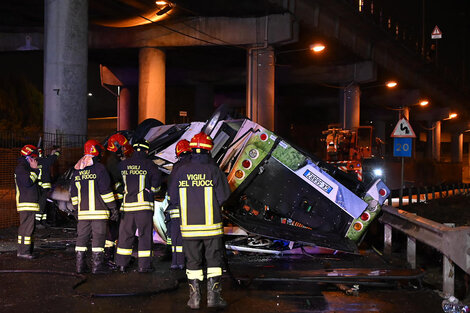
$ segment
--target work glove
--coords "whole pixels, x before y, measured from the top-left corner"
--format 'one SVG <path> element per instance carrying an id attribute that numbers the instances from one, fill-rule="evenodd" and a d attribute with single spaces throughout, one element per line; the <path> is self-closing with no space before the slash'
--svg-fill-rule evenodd
<path id="1" fill-rule="evenodd" d="M 112 221 L 117 222 L 119 219 L 119 211 L 117 209 L 113 209 L 112 211 L 111 209 L 111 215 L 109 219 Z"/>

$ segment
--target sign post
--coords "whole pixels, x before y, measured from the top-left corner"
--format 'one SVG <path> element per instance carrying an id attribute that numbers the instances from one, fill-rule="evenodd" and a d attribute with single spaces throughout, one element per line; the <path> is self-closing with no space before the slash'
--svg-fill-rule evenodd
<path id="1" fill-rule="evenodd" d="M 435 62 L 437 66 L 438 60 L 438 40 L 436 39 L 441 39 L 442 37 L 442 32 L 437 25 L 436 25 L 433 30 L 431 34 L 431 38 L 434 39 L 435 39 Z"/>
<path id="2" fill-rule="evenodd" d="M 404 184 L 404 157 L 412 157 L 412 138 L 415 138 L 416 136 L 412 128 L 407 119 L 403 117 L 399 120 L 394 129 L 391 135 L 392 138 L 394 138 L 394 144 L 393 157 L 401 157 L 401 176 L 399 194 L 399 207 L 402 207 L 403 192 Z"/>

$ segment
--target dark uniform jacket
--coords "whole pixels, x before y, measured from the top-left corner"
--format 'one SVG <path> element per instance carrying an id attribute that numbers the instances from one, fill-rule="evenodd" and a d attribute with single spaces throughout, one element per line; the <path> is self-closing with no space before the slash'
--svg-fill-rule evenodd
<path id="1" fill-rule="evenodd" d="M 112 183 L 112 188 L 115 195 L 115 199 L 123 199 L 124 187 L 122 180 L 122 178 L 119 167 L 119 164 L 121 161 L 116 155 L 115 153 L 109 153 L 108 156 L 104 162 L 108 171 L 110 174 L 111 179 Z"/>
<path id="2" fill-rule="evenodd" d="M 71 191 L 72 203 L 77 210 L 78 208 L 78 220 L 93 220 L 108 219 L 110 215 L 110 210 L 116 210 L 116 205 L 114 195 L 111 189 L 111 185 L 110 177 L 104 165 L 98 162 L 94 161 L 92 165 L 79 169 L 75 168 L 72 176 L 71 187 Z"/>
<path id="3" fill-rule="evenodd" d="M 16 197 L 17 211 L 39 211 L 39 188 L 38 183 L 39 169 L 32 169 L 29 164 L 25 157 L 19 157 L 18 164 L 15 170 Z"/>
<path id="4" fill-rule="evenodd" d="M 38 181 L 39 186 L 43 188 L 44 189 L 49 189 L 52 187 L 51 184 L 52 178 L 51 180 L 51 175 L 50 168 L 52 165 L 57 159 L 60 154 L 59 152 L 55 152 L 55 153 L 50 155 L 46 157 L 42 157 L 38 158 L 38 168 L 40 173 L 39 176 L 39 183 Z"/>
<path id="5" fill-rule="evenodd" d="M 121 211 L 130 212 L 145 210 L 153 210 L 154 206 L 154 201 L 153 194 L 159 190 L 161 183 L 161 174 L 156 165 L 147 156 L 143 151 L 135 151 L 131 157 L 121 162 L 119 165 L 124 184 L 124 196 Z"/>
<path id="6" fill-rule="evenodd" d="M 202 239 L 211 238 L 223 235 L 223 229 L 221 213 L 221 205 L 230 196 L 230 191 L 227 179 L 224 174 L 214 162 L 209 154 L 193 154 L 188 162 L 180 166 L 170 181 L 169 192 L 170 200 L 180 209 L 181 227 L 181 231 L 183 239 Z"/>
<path id="7" fill-rule="evenodd" d="M 170 187 L 172 178 L 174 178 L 179 167 L 191 160 L 191 153 L 186 153 L 181 156 L 178 161 L 174 164 L 170 175 L 168 178 L 168 187 L 169 185 Z M 179 208 L 173 204 L 170 197 L 169 202 L 169 204 L 166 210 L 167 214 L 169 214 L 170 218 L 172 219 L 176 218 L 180 218 L 180 215 Z"/>

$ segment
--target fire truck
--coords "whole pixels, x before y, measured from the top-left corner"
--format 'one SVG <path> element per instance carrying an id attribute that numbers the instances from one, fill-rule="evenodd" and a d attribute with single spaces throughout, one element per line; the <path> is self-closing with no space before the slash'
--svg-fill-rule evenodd
<path id="1" fill-rule="evenodd" d="M 373 126 L 360 126 L 351 130 L 339 128 L 338 125 L 329 125 L 327 130 L 321 133 L 326 137 L 322 139 L 326 145 L 326 162 L 334 165 L 343 171 L 355 175 L 360 181 L 382 175 L 381 167 L 377 165 L 377 160 L 381 160 L 381 147 L 383 143 L 378 137 L 373 142 Z"/>

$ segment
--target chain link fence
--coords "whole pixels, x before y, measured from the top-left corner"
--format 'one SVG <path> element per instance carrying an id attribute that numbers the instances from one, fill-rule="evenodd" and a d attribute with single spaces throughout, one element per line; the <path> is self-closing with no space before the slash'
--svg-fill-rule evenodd
<path id="1" fill-rule="evenodd" d="M 53 182 L 68 169 L 73 166 L 76 162 L 83 154 L 83 145 L 87 140 L 86 136 L 78 135 L 72 135 L 53 133 L 40 133 L 0 132 L 0 151 L 1 155 L 0 160 L 0 228 L 15 226 L 19 225 L 19 218 L 16 209 L 14 174 L 15 169 L 18 163 L 21 148 L 26 144 L 39 145 L 44 150 L 44 155 L 48 155 L 56 147 L 60 147 L 61 151 L 61 155 L 51 169 L 52 181 Z"/>

